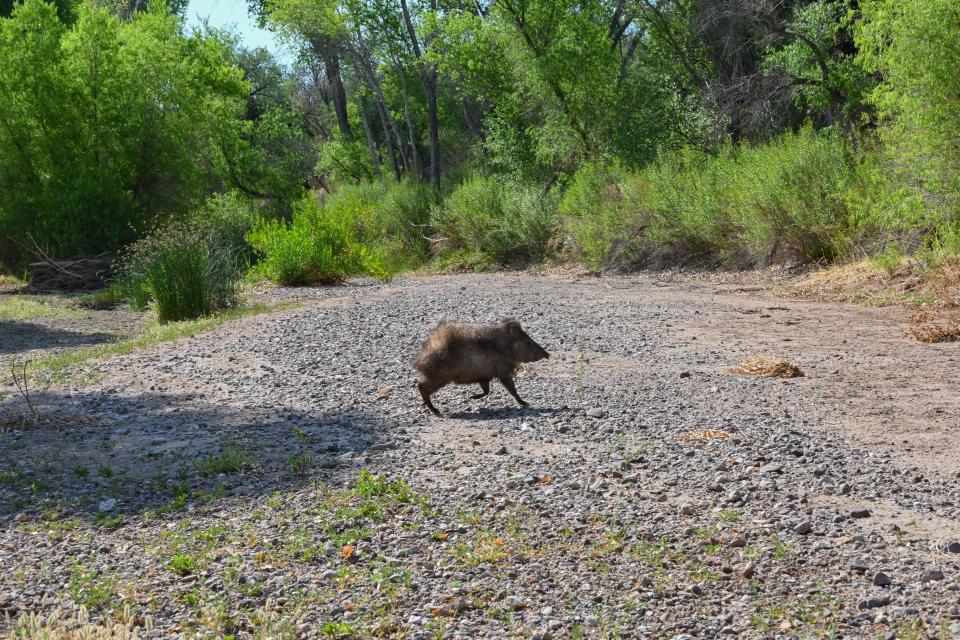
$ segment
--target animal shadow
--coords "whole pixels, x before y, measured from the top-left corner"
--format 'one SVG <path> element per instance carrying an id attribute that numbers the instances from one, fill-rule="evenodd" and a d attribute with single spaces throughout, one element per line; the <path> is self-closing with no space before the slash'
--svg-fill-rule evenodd
<path id="1" fill-rule="evenodd" d="M 445 417 L 452 419 L 487 420 L 496 420 L 527 416 L 531 417 L 557 415 L 567 413 L 572 410 L 567 406 L 557 407 L 546 407 L 542 408 L 526 406 L 527 407 L 509 407 L 485 408 L 469 411 L 457 411 L 448 413 Z"/>

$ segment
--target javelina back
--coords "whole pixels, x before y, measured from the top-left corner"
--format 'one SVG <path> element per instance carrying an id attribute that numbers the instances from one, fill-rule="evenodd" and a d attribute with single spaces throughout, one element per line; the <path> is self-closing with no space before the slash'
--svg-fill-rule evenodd
<path id="1" fill-rule="evenodd" d="M 516 320 L 508 319 L 499 324 L 487 325 L 457 324 L 441 324 L 424 344 L 421 352 L 413 362 L 413 367 L 422 374 L 417 385 L 425 405 L 436 415 L 441 415 L 429 399 L 431 395 L 447 384 L 479 384 L 482 392 L 471 397 L 478 400 L 488 394 L 490 381 L 496 377 L 521 405 L 528 405 L 518 395 L 513 380 L 517 366 L 522 363 L 533 362 L 549 357 L 548 353 L 527 335 Z"/>

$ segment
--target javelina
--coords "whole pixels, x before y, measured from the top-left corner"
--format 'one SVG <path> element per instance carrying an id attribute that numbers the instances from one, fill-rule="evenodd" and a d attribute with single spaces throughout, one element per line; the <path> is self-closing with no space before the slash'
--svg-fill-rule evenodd
<path id="1" fill-rule="evenodd" d="M 508 319 L 499 324 L 487 325 L 455 324 L 440 324 L 424 344 L 421 352 L 413 362 L 413 367 L 422 374 L 417 385 L 426 406 L 436 415 L 441 415 L 429 399 L 431 395 L 447 384 L 479 384 L 482 392 L 471 397 L 478 400 L 488 394 L 490 381 L 495 377 L 522 406 L 528 404 L 519 397 L 513 381 L 513 376 L 519 364 L 548 358 L 549 354 L 526 334 L 516 320 Z"/>

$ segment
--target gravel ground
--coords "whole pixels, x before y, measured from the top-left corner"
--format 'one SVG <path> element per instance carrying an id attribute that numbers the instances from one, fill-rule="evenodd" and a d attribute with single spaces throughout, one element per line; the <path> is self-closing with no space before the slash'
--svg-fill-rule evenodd
<path id="1" fill-rule="evenodd" d="M 318 290 L 275 290 L 276 299 L 300 299 L 300 309 L 239 320 L 199 336 L 89 366 L 102 377 L 91 386 L 50 390 L 37 398 L 43 423 L 31 432 L 0 434 L 0 608 L 10 616 L 0 628 L 12 629 L 35 612 L 72 618 L 82 603 L 96 620 L 117 619 L 144 626 L 142 636 L 493 638 L 960 637 L 960 399 L 956 391 L 957 345 L 922 345 L 902 336 L 903 313 L 781 298 L 755 284 L 641 277 L 602 278 L 467 275 Z M 421 406 L 409 361 L 438 319 L 492 321 L 513 315 L 552 355 L 519 374 L 516 387 L 532 407 L 520 408 L 496 382 L 487 399 L 469 400 L 476 390 L 449 386 L 433 397 L 444 417 L 434 418 Z M 792 380 L 743 378 L 728 371 L 744 357 L 786 356 L 809 374 Z M 9 397 L 0 413 L 23 410 Z"/>

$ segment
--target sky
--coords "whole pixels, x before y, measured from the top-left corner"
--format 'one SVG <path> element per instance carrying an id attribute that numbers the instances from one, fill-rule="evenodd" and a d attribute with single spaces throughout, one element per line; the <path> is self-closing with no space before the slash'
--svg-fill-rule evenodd
<path id="1" fill-rule="evenodd" d="M 280 62 L 288 64 L 293 61 L 293 54 L 278 41 L 273 34 L 266 30 L 258 28 L 254 19 L 248 15 L 246 0 L 190 0 L 186 13 L 187 25 L 197 25 L 205 18 L 209 19 L 210 26 L 219 28 L 232 27 L 239 33 L 242 41 L 249 48 L 264 47 L 273 53 Z"/>

